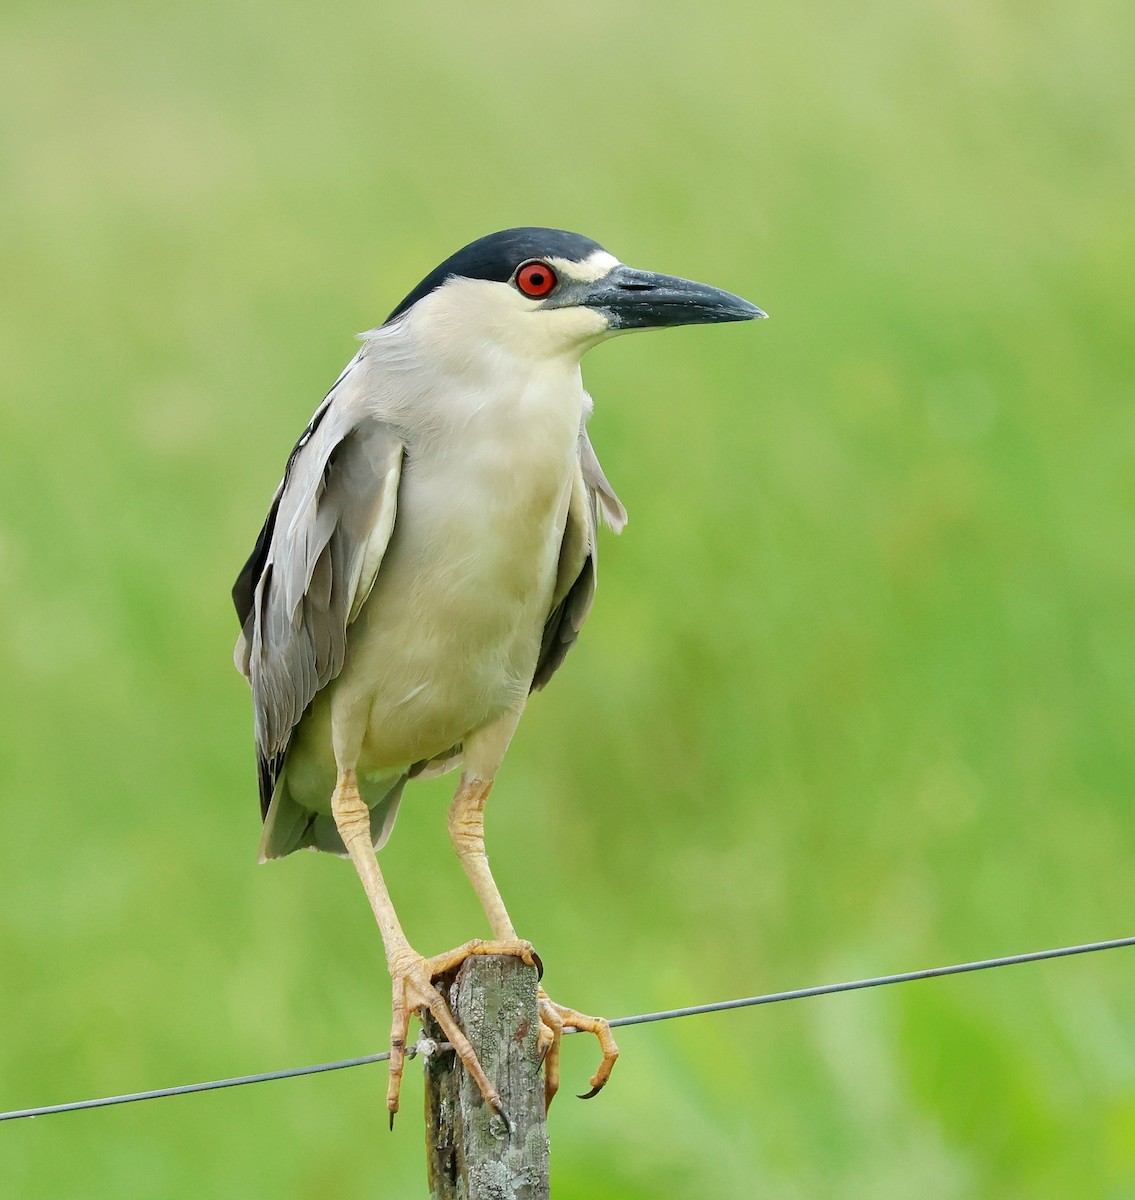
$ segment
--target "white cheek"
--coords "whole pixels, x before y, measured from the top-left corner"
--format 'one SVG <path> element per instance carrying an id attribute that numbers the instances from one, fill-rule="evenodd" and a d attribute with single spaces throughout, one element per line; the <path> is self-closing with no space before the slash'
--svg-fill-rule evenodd
<path id="1" fill-rule="evenodd" d="M 523 358 L 577 357 L 610 334 L 607 316 L 586 307 L 544 308 L 540 300 L 525 297 L 509 284 L 454 279 L 417 303 L 407 316 L 417 343 L 441 360 L 462 364 L 487 352 L 502 351 Z"/>
<path id="2" fill-rule="evenodd" d="M 578 348 L 582 351 L 609 333 L 608 317 L 598 311 L 584 307 L 545 310 L 533 315 L 533 319 L 540 323 L 542 336 L 549 350 L 558 348 L 565 350 Z"/>

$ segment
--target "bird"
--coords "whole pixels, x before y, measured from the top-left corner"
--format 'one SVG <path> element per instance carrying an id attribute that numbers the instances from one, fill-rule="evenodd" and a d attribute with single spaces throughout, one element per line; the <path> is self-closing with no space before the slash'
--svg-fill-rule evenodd
<path id="1" fill-rule="evenodd" d="M 386 1102 L 392 1124 L 397 1111 L 411 1015 L 429 1010 L 493 1110 L 503 1115 L 500 1097 L 434 983 L 473 954 L 508 954 L 543 969 L 529 941 L 519 938 L 489 868 L 484 839 L 485 802 L 530 695 L 546 686 L 577 639 L 595 594 L 598 526 L 621 532 L 628 516 L 599 463 L 586 430 L 593 404 L 582 383 L 583 353 L 617 334 L 661 327 L 746 321 L 767 315 L 746 300 L 717 288 L 625 265 L 592 239 L 563 230 L 523 226 L 492 233 L 464 246 L 424 277 L 378 326 L 368 331 L 294 446 L 255 545 L 231 592 L 241 628 L 233 658 L 251 687 L 262 819 L 261 863 L 306 847 L 351 858 L 380 929 L 392 983 L 391 1057 Z M 377 859 L 390 837 L 406 783 L 462 769 L 447 820 L 453 847 L 483 907 L 492 935 L 427 958 L 411 947 L 397 915 Z M 608 1023 L 553 1002 L 540 985 L 538 1004 L 547 1103 L 559 1086 L 559 1038 L 567 1025 L 596 1035 L 602 1056 L 587 1097 L 606 1085 L 618 1054 Z"/>

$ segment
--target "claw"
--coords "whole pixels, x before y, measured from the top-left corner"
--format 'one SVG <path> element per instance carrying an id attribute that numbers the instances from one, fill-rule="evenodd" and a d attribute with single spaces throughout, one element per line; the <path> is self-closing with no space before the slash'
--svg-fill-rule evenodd
<path id="1" fill-rule="evenodd" d="M 391 1128 L 399 1105 L 400 1089 L 406 1055 L 406 1044 L 411 1014 L 428 1010 L 471 1077 L 476 1083 L 485 1101 L 502 1120 L 507 1130 L 511 1130 L 511 1124 L 497 1093 L 442 995 L 432 984 L 435 979 L 453 972 L 466 959 L 474 955 L 514 955 L 530 966 L 536 966 L 536 958 L 529 943 L 522 941 L 493 942 L 477 939 L 427 960 L 407 947 L 389 960 L 393 985 L 391 1050 L 387 1097 Z"/>
<path id="2" fill-rule="evenodd" d="M 561 1038 L 566 1025 L 583 1032 L 591 1032 L 598 1038 L 603 1057 L 598 1069 L 590 1081 L 590 1089 L 580 1099 L 591 1099 L 599 1093 L 609 1080 L 619 1053 L 606 1020 L 585 1015 L 551 1001 L 541 986 L 538 993 L 539 1009 L 542 1026 L 541 1038 L 545 1045 L 544 1053 L 545 1069 L 545 1102 L 549 1107 L 559 1087 L 559 1052 Z"/>

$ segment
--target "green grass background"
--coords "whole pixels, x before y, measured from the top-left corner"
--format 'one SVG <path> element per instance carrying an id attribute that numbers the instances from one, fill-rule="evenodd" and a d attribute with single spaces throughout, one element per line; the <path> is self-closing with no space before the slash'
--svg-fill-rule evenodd
<path id="1" fill-rule="evenodd" d="M 577 649 L 523 722 L 489 810 L 492 858 L 519 925 L 543 954 L 554 996 L 611 1015 L 1133 933 L 1135 752 L 1135 335 L 1135 9 L 1112 0 L 767 3 L 393 4 L 11 0 L 0 19 L 0 787 L 0 1109 L 316 1062 L 384 1048 L 390 999 L 380 942 L 350 867 L 314 854 L 260 868 L 249 698 L 228 657 L 236 628 L 228 597 L 293 441 L 355 345 L 435 262 L 478 234 L 521 222 L 580 229 L 631 263 L 719 283 L 768 308 L 771 322 L 620 339 L 587 359 L 594 443 L 632 518 L 622 539 L 604 538 L 599 600 Z M 550 1127 L 557 1198 L 1117 1198 L 1135 1195 L 1135 958 L 1126 952 L 624 1031 L 622 1063 L 602 1099 L 576 1102 L 596 1059 L 593 1043 L 572 1038 Z M 398 1131 L 384 1129 L 382 1067 L 0 1127 L 0 1195 L 22 1199 L 424 1196 L 419 1071 L 410 1069 Z M 450 781 L 414 786 L 383 862 L 412 940 L 431 953 L 483 930 L 443 832 Z"/>

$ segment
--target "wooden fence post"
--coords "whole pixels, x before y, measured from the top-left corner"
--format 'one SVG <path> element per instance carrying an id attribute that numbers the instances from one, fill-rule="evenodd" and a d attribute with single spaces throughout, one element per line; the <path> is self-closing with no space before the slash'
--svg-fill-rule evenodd
<path id="1" fill-rule="evenodd" d="M 432 1200 L 548 1200 L 548 1153 L 543 1084 L 537 1050 L 537 971 L 511 956 L 472 956 L 463 963 L 447 992 L 450 1007 L 500 1094 L 509 1124 L 493 1113 L 451 1050 L 433 1052 L 425 1061 L 425 1110 L 429 1183 Z M 427 1016 L 424 1031 L 428 1039 L 443 1040 L 438 1027 Z"/>

